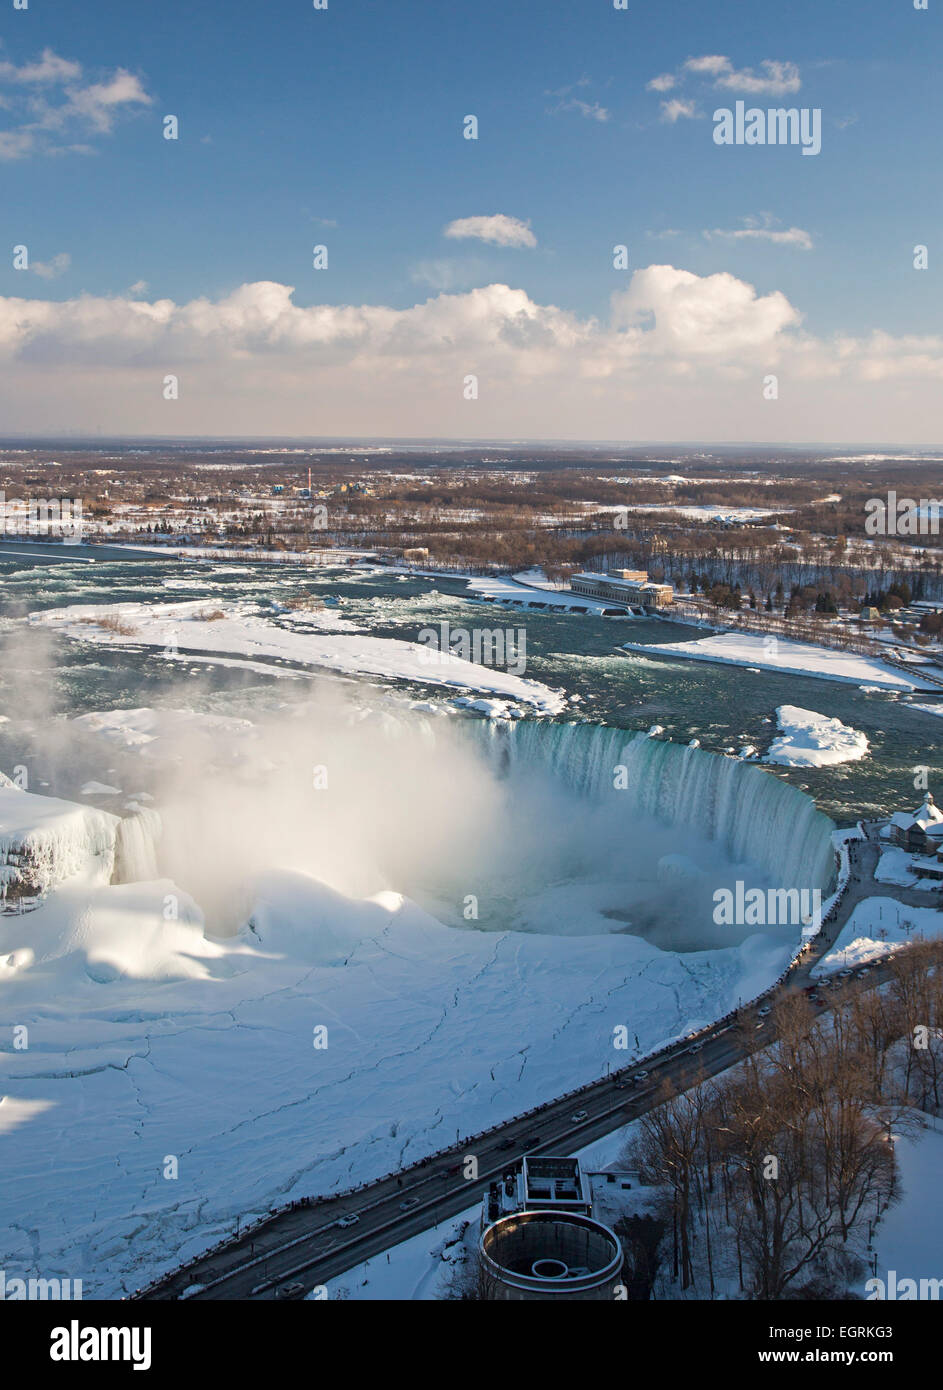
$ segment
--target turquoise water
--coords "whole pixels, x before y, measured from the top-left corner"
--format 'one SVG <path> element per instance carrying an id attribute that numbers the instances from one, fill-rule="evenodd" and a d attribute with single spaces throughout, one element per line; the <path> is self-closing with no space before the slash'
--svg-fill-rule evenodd
<path id="1" fill-rule="evenodd" d="M 696 631 L 660 621 L 504 610 L 468 598 L 463 581 L 341 571 L 317 575 L 295 566 L 183 562 L 167 560 L 44 563 L 0 551 L 0 638 L 26 613 L 77 603 L 244 598 L 264 605 L 304 591 L 337 599 L 341 612 L 376 635 L 415 639 L 421 628 L 446 619 L 453 627 L 523 627 L 527 633 L 527 676 L 583 697 L 579 712 L 588 719 L 626 730 L 643 730 L 658 722 L 671 739 L 684 743 L 696 737 L 706 749 L 721 751 L 750 742 L 764 751 L 775 731 L 775 707 L 788 702 L 836 717 L 868 734 L 872 752 L 866 760 L 829 769 L 777 770 L 777 774 L 812 795 L 820 809 L 841 823 L 914 803 L 914 767 L 929 765 L 931 789 L 940 760 L 943 718 L 912 709 L 902 700 L 829 681 L 617 652 L 621 642 L 658 643 L 697 636 Z M 191 679 L 196 707 L 248 713 L 253 703 L 277 694 L 280 678 L 225 668 L 188 670 L 186 662 L 169 664 L 151 655 L 54 639 L 51 694 L 64 714 L 179 699 L 180 676 Z M 0 703 L 17 677 L 15 649 L 0 663 Z M 431 699 L 448 699 L 441 690 L 429 689 Z"/>

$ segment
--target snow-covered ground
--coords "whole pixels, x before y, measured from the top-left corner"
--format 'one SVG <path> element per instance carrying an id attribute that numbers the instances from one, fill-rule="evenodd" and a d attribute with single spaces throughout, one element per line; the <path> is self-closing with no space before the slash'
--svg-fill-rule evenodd
<path id="1" fill-rule="evenodd" d="M 867 737 L 861 732 L 843 724 L 836 718 L 832 718 L 793 705 L 783 705 L 776 709 L 779 734 L 773 741 L 764 759 L 768 763 L 793 767 L 821 767 L 859 760 L 867 755 L 869 746 Z"/>
<path id="2" fill-rule="evenodd" d="M 903 1279 L 943 1281 L 943 1205 L 939 1201 L 940 1174 L 943 1163 L 943 1121 L 927 1116 L 927 1129 L 917 1138 L 897 1136 L 895 1150 L 900 1172 L 900 1199 L 884 1215 L 875 1233 L 874 1246 L 876 1257 L 875 1274 L 869 1269 L 862 1277 L 861 1297 L 867 1298 L 873 1290 L 866 1290 L 866 1281 L 873 1277 L 883 1280 L 886 1292 L 894 1284 L 890 1277 L 893 1270 L 898 1289 Z"/>
<path id="3" fill-rule="evenodd" d="M 30 615 L 30 623 L 58 631 L 75 639 L 111 646 L 144 646 L 160 649 L 169 660 L 194 652 L 249 658 L 275 658 L 352 675 L 368 674 L 389 679 L 461 688 L 515 700 L 542 714 L 560 713 L 566 706 L 566 697 L 537 681 L 533 681 L 499 668 L 465 660 L 450 651 L 436 651 L 418 642 L 364 635 L 355 625 L 328 608 L 278 615 L 279 621 L 259 613 L 257 605 L 246 603 L 211 604 L 203 600 L 161 604 L 124 603 L 104 606 L 77 605 Z"/>
<path id="4" fill-rule="evenodd" d="M 869 684 L 877 688 L 904 691 L 933 689 L 932 684 L 920 681 L 916 675 L 908 678 L 878 659 L 840 650 L 820 647 L 776 636 L 734 632 L 727 632 L 685 642 L 658 644 L 624 643 L 626 650 L 686 659 L 708 661 L 815 677 L 859 685 Z"/>
<path id="5" fill-rule="evenodd" d="M 69 878 L 80 875 L 91 882 L 108 881 L 113 871 L 117 818 L 101 811 L 50 797 L 34 795 L 22 790 L 3 777 L 0 783 L 0 907 L 7 896 L 41 897 Z"/>
<path id="6" fill-rule="evenodd" d="M 197 905 L 169 881 L 111 887 L 65 884 L 32 914 L 0 920 L 4 1023 L 29 1027 L 29 1049 L 7 1052 L 0 1128 L 15 1138 L 6 1161 L 5 1184 L 17 1202 L 5 1205 L 1 1263 L 7 1271 L 82 1276 L 89 1295 L 114 1296 L 210 1244 L 236 1223 L 294 1196 L 343 1188 L 388 1171 L 605 1072 L 615 1025 L 628 1023 L 643 1053 L 750 998 L 782 969 L 790 948 L 758 935 L 729 950 L 674 955 L 631 935 L 564 937 L 448 928 L 393 892 L 358 901 L 332 891 L 307 874 L 274 870 L 257 882 L 250 929 L 227 941 L 206 939 Z M 327 1026 L 327 1048 L 312 1045 L 317 1026 Z M 169 1155 L 178 1159 L 179 1176 L 167 1177 Z"/>
<path id="7" fill-rule="evenodd" d="M 911 867 L 912 853 L 897 847 L 887 847 L 882 850 L 874 876 L 878 882 L 905 887 L 912 887 L 922 882 Z M 927 881 L 923 880 L 923 887 L 928 886 Z"/>
<path id="8" fill-rule="evenodd" d="M 932 908 L 913 907 L 885 897 L 872 897 L 858 904 L 840 933 L 830 952 L 814 968 L 812 974 L 819 976 L 830 975 L 847 968 L 855 968 L 886 955 L 919 936 L 931 939 L 943 935 L 943 913 Z"/>

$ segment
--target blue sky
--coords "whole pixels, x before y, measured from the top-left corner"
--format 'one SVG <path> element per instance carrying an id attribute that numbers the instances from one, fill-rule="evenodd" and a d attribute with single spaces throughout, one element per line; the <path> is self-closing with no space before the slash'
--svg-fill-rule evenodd
<path id="1" fill-rule="evenodd" d="M 603 0 L 483 0 L 469 6 L 422 0 L 331 0 L 325 12 L 299 0 L 170 0 L 146 4 L 107 0 L 79 8 L 72 0 L 31 0 L 27 11 L 6 10 L 0 53 L 0 125 L 6 242 L 27 245 L 39 272 L 26 275 L 0 259 L 0 295 L 53 301 L 128 295 L 183 304 L 201 296 L 216 301 L 257 280 L 294 286 L 294 305 L 386 305 L 402 311 L 438 293 L 459 294 L 497 281 L 584 320 L 609 317 L 611 297 L 637 268 L 666 263 L 702 278 L 725 272 L 764 295 L 783 294 L 811 335 L 935 335 L 940 328 L 933 241 L 943 207 L 938 169 L 943 97 L 939 80 L 941 0 L 922 13 L 906 0 L 790 0 L 790 4 L 632 0 L 626 13 Z M 822 112 L 822 152 L 811 159 L 794 147 L 719 148 L 712 141 L 712 112 L 740 98 L 759 106 L 819 107 Z M 496 214 L 528 224 L 535 245 L 515 248 L 443 235 L 455 220 Z M 74 66 L 61 80 L 23 73 L 47 51 Z M 612 270 L 611 247 L 629 245 L 629 275 Z M 162 119 L 169 112 L 180 118 L 180 140 L 163 140 Z M 913 246 L 930 245 L 930 271 L 913 270 Z M 329 270 L 312 269 L 311 248 L 328 245 Z M 479 140 L 461 138 L 467 112 L 479 118 Z M 695 70 L 705 56 L 726 61 L 709 72 Z"/>

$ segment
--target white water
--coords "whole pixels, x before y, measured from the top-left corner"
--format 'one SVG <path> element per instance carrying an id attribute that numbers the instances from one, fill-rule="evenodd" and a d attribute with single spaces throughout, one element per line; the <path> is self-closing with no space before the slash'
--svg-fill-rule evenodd
<path id="1" fill-rule="evenodd" d="M 628 821 L 645 816 L 716 840 L 731 861 L 753 864 L 782 886 L 830 889 L 834 878 L 833 822 L 816 808 L 810 797 L 771 774 L 722 755 L 608 727 L 582 724 L 523 721 L 514 725 L 475 725 L 475 736 L 483 739 L 500 765 L 544 764 L 566 785 L 593 803 L 604 802 Z M 624 768 L 625 791 L 614 789 L 618 768 Z"/>
<path id="2" fill-rule="evenodd" d="M 113 883 L 120 884 L 152 881 L 159 877 L 157 857 L 157 848 L 162 832 L 161 818 L 155 811 L 142 809 L 122 819 L 117 826 Z"/>

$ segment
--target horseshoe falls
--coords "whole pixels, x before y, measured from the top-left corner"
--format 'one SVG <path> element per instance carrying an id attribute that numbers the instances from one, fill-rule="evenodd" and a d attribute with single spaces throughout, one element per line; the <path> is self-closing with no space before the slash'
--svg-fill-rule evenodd
<path id="1" fill-rule="evenodd" d="M 754 864 L 779 886 L 818 888 L 827 896 L 835 881 L 835 856 L 831 838 L 834 822 L 817 809 L 812 798 L 767 771 L 720 754 L 621 729 L 589 724 L 526 721 L 508 726 L 482 722 L 474 726 L 472 736 L 480 740 L 501 769 L 527 765 L 541 767 L 581 797 L 622 810 L 627 823 L 648 817 L 682 830 L 689 829 L 715 840 L 729 860 Z M 617 776 L 626 789 L 616 790 Z"/>

